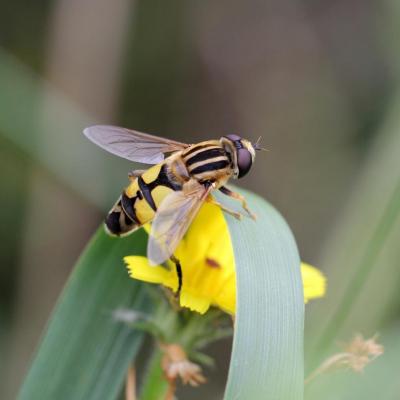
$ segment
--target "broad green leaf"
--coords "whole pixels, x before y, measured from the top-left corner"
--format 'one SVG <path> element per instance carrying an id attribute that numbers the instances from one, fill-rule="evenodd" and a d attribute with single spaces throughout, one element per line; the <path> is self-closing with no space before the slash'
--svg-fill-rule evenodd
<path id="1" fill-rule="evenodd" d="M 141 343 L 142 334 L 121 323 L 115 321 L 112 316 L 113 309 L 131 307 L 132 309 L 146 311 L 149 307 L 149 302 L 144 293 L 144 285 L 129 279 L 121 258 L 130 253 L 141 254 L 145 252 L 146 235 L 142 230 L 129 237 L 122 239 L 111 238 L 100 228 L 81 257 L 73 271 L 49 322 L 48 327 L 33 363 L 20 392 L 19 399 L 24 400 L 80 400 L 115 399 L 121 389 L 128 366 L 133 359 Z"/>
<path id="2" fill-rule="evenodd" d="M 303 396 L 303 343 L 304 305 L 302 283 L 300 272 L 300 260 L 295 242 L 291 232 L 284 220 L 272 206 L 259 197 L 246 191 L 240 190 L 247 200 L 251 209 L 257 216 L 257 222 L 245 217 L 240 223 L 232 217 L 226 216 L 234 249 L 237 279 L 237 311 L 232 355 L 228 380 L 225 395 L 225 400 L 301 400 Z M 226 199 L 218 198 L 225 203 Z"/>

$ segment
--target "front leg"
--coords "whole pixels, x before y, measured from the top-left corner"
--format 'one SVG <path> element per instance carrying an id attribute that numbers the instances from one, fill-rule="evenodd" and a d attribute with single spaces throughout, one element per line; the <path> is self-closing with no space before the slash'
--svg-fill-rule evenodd
<path id="1" fill-rule="evenodd" d="M 241 220 L 243 216 L 241 213 L 234 211 L 226 207 L 222 204 L 213 198 L 211 197 L 210 197 L 206 200 L 213 204 L 219 206 L 222 210 L 223 211 L 231 215 L 237 219 L 237 220 Z"/>
<path id="2" fill-rule="evenodd" d="M 247 203 L 244 197 L 240 194 L 231 190 L 228 188 L 224 186 L 223 186 L 218 189 L 222 192 L 222 193 L 236 200 L 240 201 L 243 208 L 247 213 L 253 220 L 256 220 L 256 216 L 250 210 L 247 205 Z"/>

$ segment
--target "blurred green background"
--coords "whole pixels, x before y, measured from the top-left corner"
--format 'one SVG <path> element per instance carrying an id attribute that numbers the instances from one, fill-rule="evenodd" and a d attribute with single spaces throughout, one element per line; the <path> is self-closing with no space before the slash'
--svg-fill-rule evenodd
<path id="1" fill-rule="evenodd" d="M 126 183 L 132 165 L 107 154 L 86 140 L 81 133 L 85 126 L 95 123 L 112 123 L 191 143 L 235 132 L 255 141 L 260 135 L 269 152 L 258 154 L 253 171 L 240 184 L 269 199 L 283 214 L 294 231 L 303 260 L 318 266 L 328 275 L 328 297 L 306 306 L 306 370 L 311 371 L 326 355 L 337 349 L 336 342 L 349 340 L 355 331 L 369 336 L 379 331 L 387 352 L 362 376 L 342 373 L 324 377 L 306 389 L 306 398 L 363 398 L 399 399 L 400 341 L 399 249 L 400 229 L 400 153 L 399 38 L 400 4 L 393 0 L 281 1 L 142 0 L 28 1 L 1 2 L 0 23 L 0 169 L 1 185 L 0 208 L 0 399 L 14 399 L 48 317 L 78 255 Z M 208 371 L 210 383 L 190 398 L 221 398 L 229 360 L 230 342 L 209 350 L 217 359 L 217 372 Z"/>

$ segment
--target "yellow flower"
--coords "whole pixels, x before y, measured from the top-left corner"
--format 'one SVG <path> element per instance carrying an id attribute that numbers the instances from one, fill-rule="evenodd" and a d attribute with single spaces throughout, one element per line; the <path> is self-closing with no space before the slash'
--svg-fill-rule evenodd
<path id="1" fill-rule="evenodd" d="M 326 279 L 322 272 L 316 268 L 303 262 L 301 264 L 301 273 L 303 282 L 304 298 L 306 304 L 310 299 L 319 298 L 324 296 L 326 291 Z"/>
<path id="2" fill-rule="evenodd" d="M 236 298 L 236 280 L 233 251 L 225 219 L 219 207 L 207 202 L 203 206 L 191 225 L 186 235 L 177 248 L 175 255 L 181 262 L 183 275 L 183 284 L 180 295 L 180 305 L 204 314 L 212 304 L 231 314 L 235 314 Z M 176 292 L 178 283 L 174 264 L 168 260 L 168 268 L 161 266 L 151 266 L 145 256 L 128 256 L 124 258 L 131 277 L 140 280 L 153 283 L 162 284 Z M 303 263 L 301 267 L 304 287 L 305 303 L 310 299 L 323 296 L 325 292 L 325 278 L 316 268 Z"/>

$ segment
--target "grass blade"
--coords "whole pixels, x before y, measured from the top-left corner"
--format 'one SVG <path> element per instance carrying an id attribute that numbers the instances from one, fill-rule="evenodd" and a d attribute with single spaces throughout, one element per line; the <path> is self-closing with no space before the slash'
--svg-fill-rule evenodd
<path id="1" fill-rule="evenodd" d="M 296 245 L 291 232 L 283 219 L 274 208 L 256 195 L 240 190 L 245 195 L 251 209 L 258 217 L 256 222 L 246 218 L 239 223 L 231 217 L 227 216 L 229 228 L 235 254 L 237 281 L 237 313 L 235 323 L 235 333 L 229 375 L 225 395 L 225 400 L 262 400 L 266 399 L 283 400 L 301 400 L 303 396 L 303 344 L 304 304 L 300 271 L 300 261 Z"/>
<path id="2" fill-rule="evenodd" d="M 129 279 L 121 258 L 130 253 L 145 254 L 146 234 L 142 230 L 127 238 L 121 239 L 109 238 L 101 228 L 96 234 L 80 259 L 67 284 L 50 321 L 42 342 L 21 390 L 19 399 L 24 400 L 82 399 L 86 400 L 113 399 L 118 395 L 129 364 L 139 348 L 142 336 L 125 325 L 114 321 L 111 312 L 120 307 L 146 311 L 149 303 L 144 294 L 144 285 Z"/>

